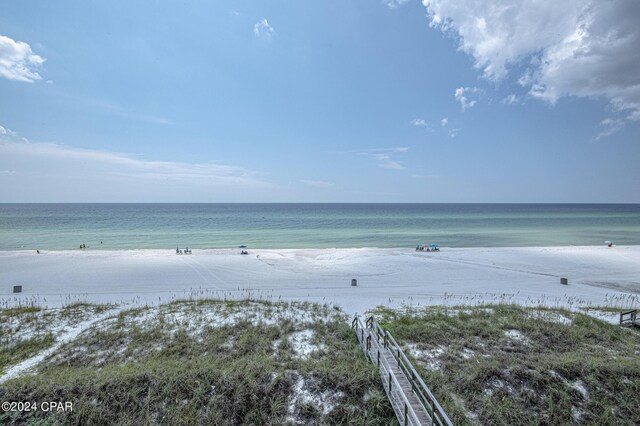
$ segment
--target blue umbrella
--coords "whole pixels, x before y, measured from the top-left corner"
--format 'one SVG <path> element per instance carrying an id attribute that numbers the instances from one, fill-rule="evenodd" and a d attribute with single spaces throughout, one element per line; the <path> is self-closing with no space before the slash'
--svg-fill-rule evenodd
<path id="1" fill-rule="evenodd" d="M 240 245 L 239 248 L 247 248 L 247 246 L 245 245 Z"/>
<path id="2" fill-rule="evenodd" d="M 431 247 L 438 247 L 438 244 L 430 244 Z"/>

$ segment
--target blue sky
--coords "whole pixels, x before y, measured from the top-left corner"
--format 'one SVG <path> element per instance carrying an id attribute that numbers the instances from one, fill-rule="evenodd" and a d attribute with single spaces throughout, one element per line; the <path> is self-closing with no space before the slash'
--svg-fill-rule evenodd
<path id="1" fill-rule="evenodd" d="M 12 0 L 4 2 L 0 19 L 0 202 L 491 202 L 640 202 L 640 28 L 640 8 L 634 0 L 606 2 L 568 0 L 562 3 L 532 0 L 480 2 L 470 0 L 278 2 L 254 1 L 57 2 Z"/>

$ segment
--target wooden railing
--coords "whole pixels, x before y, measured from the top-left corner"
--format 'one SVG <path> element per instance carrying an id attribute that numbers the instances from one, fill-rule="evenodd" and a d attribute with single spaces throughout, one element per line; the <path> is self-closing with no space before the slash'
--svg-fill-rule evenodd
<path id="1" fill-rule="evenodd" d="M 633 310 L 627 311 L 620 313 L 620 325 L 627 326 L 640 326 L 640 322 L 637 317 L 638 311 L 637 309 Z"/>
<path id="2" fill-rule="evenodd" d="M 381 357 L 380 349 L 388 351 L 393 357 L 397 366 L 409 382 L 411 389 L 421 406 L 430 418 L 432 422 L 440 426 L 454 426 L 433 394 L 413 366 L 392 335 L 381 327 L 377 320 L 372 316 L 366 320 L 366 327 L 370 333 L 365 333 L 364 326 L 357 315 L 351 324 L 356 331 L 359 340 L 372 362 L 377 363 L 383 377 L 388 376 L 387 384 L 383 382 L 390 398 L 392 384 L 398 385 L 404 405 L 404 424 L 421 424 L 413 408 L 404 394 L 385 357 Z M 374 344 L 371 340 L 372 335 L 375 339 L 376 353 L 374 357 L 371 351 Z M 408 423 L 409 414 L 413 414 L 412 423 Z"/>
<path id="3" fill-rule="evenodd" d="M 401 420 L 403 425 L 421 426 L 422 424 L 412 405 L 403 391 L 402 386 L 385 358 L 380 356 L 380 352 L 378 349 L 376 360 L 372 357 L 370 352 L 373 344 L 371 337 L 368 333 L 365 340 L 365 329 L 359 317 L 356 317 L 351 325 L 356 329 L 356 333 L 363 348 L 371 361 L 377 363 L 382 380 L 383 387 L 392 405 L 398 404 L 393 402 L 400 400 L 402 407 L 402 412 L 398 413 L 398 420 Z"/>

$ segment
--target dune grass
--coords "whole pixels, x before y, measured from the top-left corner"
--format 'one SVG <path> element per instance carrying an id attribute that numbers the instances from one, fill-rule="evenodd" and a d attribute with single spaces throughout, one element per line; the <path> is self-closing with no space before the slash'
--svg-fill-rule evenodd
<path id="1" fill-rule="evenodd" d="M 0 413 L 0 424 L 17 425 L 98 424 L 130 425 L 149 424 L 185 425 L 200 424 L 232 425 L 241 424 L 397 424 L 375 367 L 366 360 L 346 317 L 340 310 L 325 305 L 297 302 L 186 300 L 155 307 L 129 309 L 95 324 L 42 363 L 36 374 L 20 377 L 0 385 L 0 399 L 19 401 L 73 401 L 73 412 Z M 611 325 L 581 313 L 549 308 L 526 308 L 510 305 L 489 305 L 477 307 L 434 307 L 410 310 L 376 309 L 373 313 L 398 341 L 456 425 L 492 424 L 635 424 L 640 417 L 640 407 L 636 400 L 640 390 L 640 331 Z M 0 323 L 11 324 L 13 330 L 41 326 L 43 311 L 32 309 L 28 311 L 0 311 Z M 51 345 L 54 337 L 44 328 L 37 341 L 22 340 L 12 347 L 20 359 Z M 76 322 L 86 318 L 82 311 L 96 312 L 96 307 L 76 305 L 57 312 L 58 317 Z M 0 350 L 0 361 L 10 366 L 14 360 Z M 25 320 L 21 328 L 15 321 Z"/>
<path id="2" fill-rule="evenodd" d="M 387 425 L 397 423 L 384 394 L 377 371 L 365 358 L 344 314 L 339 310 L 323 305 L 297 303 L 181 301 L 153 308 L 140 308 L 121 312 L 86 331 L 46 360 L 35 375 L 21 377 L 5 383 L 0 389 L 0 400 L 46 400 L 73 401 L 73 412 L 47 413 L 0 413 L 0 424 L 93 424 L 135 425 L 154 424 L 179 425 L 211 424 L 215 425 L 262 424 L 358 424 Z"/>
<path id="3" fill-rule="evenodd" d="M 48 309 L 38 306 L 28 306 L 0 309 L 0 375 L 4 373 L 7 368 L 27 359 L 52 346 L 56 341 L 58 334 L 63 333 L 67 326 L 72 326 L 93 316 L 113 308 L 115 305 L 103 305 L 83 303 L 77 303 L 58 309 Z"/>
<path id="4" fill-rule="evenodd" d="M 50 347 L 55 341 L 54 337 L 50 332 L 42 337 L 38 337 L 22 340 L 12 345 L 0 345 L 0 375 L 5 373 L 6 368 L 10 366 L 18 363 L 35 355 L 41 351 Z"/>
<path id="5" fill-rule="evenodd" d="M 380 307 L 373 312 L 400 343 L 405 345 L 405 351 L 456 425 L 488 424 L 600 424 L 633 425 L 640 419 L 640 335 L 638 331 L 609 324 L 586 315 L 559 309 L 532 309 L 509 305 L 491 305 L 479 307 L 436 308 L 408 311 L 396 311 Z"/>

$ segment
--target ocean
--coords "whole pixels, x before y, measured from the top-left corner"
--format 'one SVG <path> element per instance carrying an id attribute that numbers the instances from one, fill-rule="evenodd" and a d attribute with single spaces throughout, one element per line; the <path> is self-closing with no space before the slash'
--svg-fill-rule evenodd
<path id="1" fill-rule="evenodd" d="M 640 245 L 640 204 L 277 204 L 262 203 L 258 204 L 0 204 L 0 250 L 72 250 L 84 243 L 89 249 L 118 250 L 124 249 L 231 248 L 246 245 L 250 248 L 327 248 L 372 247 L 386 248 L 413 247 L 422 243 L 436 243 L 443 247 L 554 246 L 583 245 L 602 245 L 607 239 L 618 245 Z"/>

